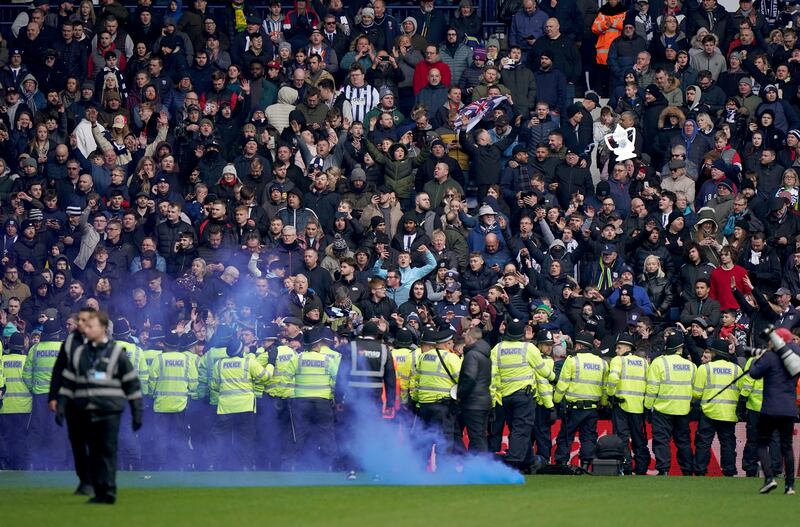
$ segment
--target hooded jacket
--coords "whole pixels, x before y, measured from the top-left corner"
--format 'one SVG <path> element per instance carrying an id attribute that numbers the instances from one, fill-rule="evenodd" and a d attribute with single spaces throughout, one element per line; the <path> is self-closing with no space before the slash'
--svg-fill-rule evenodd
<path id="1" fill-rule="evenodd" d="M 265 111 L 266 116 L 270 123 L 281 133 L 289 125 L 289 114 L 294 110 L 298 97 L 298 92 L 293 88 L 285 86 L 278 90 L 277 102 L 267 107 Z"/>
<path id="2" fill-rule="evenodd" d="M 464 349 L 464 356 L 459 375 L 458 390 L 457 396 L 462 409 L 489 411 L 492 406 L 492 398 L 490 388 L 492 377 L 492 365 L 490 357 L 490 348 L 488 343 L 481 339 Z"/>

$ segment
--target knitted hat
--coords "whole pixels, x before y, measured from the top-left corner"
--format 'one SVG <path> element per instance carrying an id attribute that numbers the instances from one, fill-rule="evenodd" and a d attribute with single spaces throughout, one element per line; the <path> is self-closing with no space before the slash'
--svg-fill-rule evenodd
<path id="1" fill-rule="evenodd" d="M 350 177 L 351 181 L 366 181 L 366 175 L 364 169 L 360 165 L 356 165 L 351 172 Z"/>

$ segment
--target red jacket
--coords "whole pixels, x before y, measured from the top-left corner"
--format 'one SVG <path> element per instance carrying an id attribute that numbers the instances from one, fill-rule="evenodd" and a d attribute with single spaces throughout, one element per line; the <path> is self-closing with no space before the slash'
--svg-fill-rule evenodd
<path id="1" fill-rule="evenodd" d="M 451 82 L 451 71 L 448 65 L 441 61 L 431 64 L 423 60 L 416 65 L 413 78 L 413 90 L 415 95 L 419 93 L 424 87 L 428 85 L 428 76 L 430 69 L 435 68 L 439 70 L 442 76 L 441 84 L 450 88 Z"/>

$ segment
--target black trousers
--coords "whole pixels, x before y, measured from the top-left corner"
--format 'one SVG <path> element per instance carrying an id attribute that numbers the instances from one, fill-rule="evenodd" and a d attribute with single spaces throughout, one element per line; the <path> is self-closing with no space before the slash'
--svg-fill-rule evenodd
<path id="1" fill-rule="evenodd" d="M 504 428 L 506 421 L 506 416 L 504 407 L 501 405 L 496 405 L 493 409 L 490 418 L 488 440 L 488 447 L 489 451 L 495 453 L 501 451 Z"/>
<path id="2" fill-rule="evenodd" d="M 69 439 L 73 455 L 74 469 L 79 479 L 80 485 L 91 485 L 92 481 L 89 466 L 89 430 L 84 423 L 83 416 L 84 412 L 76 408 L 71 403 L 67 403 L 65 410 L 65 418 L 67 426 Z"/>
<path id="3" fill-rule="evenodd" d="M 484 453 L 488 451 L 488 445 L 487 436 L 489 420 L 491 409 L 462 409 L 460 416 L 461 421 L 466 429 L 469 441 L 468 450 L 472 453 Z"/>
<path id="4" fill-rule="evenodd" d="M 766 415 L 762 413 L 757 424 L 759 457 L 766 477 L 773 477 L 774 473 L 769 452 L 773 433 L 778 431 L 781 452 L 784 462 L 785 483 L 787 487 L 794 486 L 796 469 L 792 446 L 794 423 L 794 417 Z"/>
<path id="5" fill-rule="evenodd" d="M 0 414 L 0 470 L 26 470 L 29 468 L 28 463 L 28 447 L 27 428 L 31 417 L 31 413 L 18 413 L 14 414 Z"/>
<path id="6" fill-rule="evenodd" d="M 530 466 L 533 462 L 533 456 L 531 438 L 535 421 L 535 412 L 536 400 L 533 394 L 521 390 L 502 398 L 509 429 L 509 444 L 506 459 L 507 463 L 522 466 Z"/>
<path id="7" fill-rule="evenodd" d="M 652 441 L 653 451 L 656 461 L 656 469 L 661 472 L 669 472 L 671 461 L 670 439 L 674 441 L 677 451 L 677 459 L 683 475 L 693 475 L 693 456 L 691 444 L 688 415 L 679 416 L 666 414 L 654 411 L 652 419 Z"/>
<path id="8" fill-rule="evenodd" d="M 456 419 L 456 414 L 452 405 L 448 400 L 444 402 L 430 403 L 420 403 L 419 408 L 419 417 L 428 433 L 423 433 L 422 436 L 429 438 L 432 431 L 437 436 L 438 452 L 443 452 L 452 453 L 454 448 L 453 438 Z M 421 443 L 419 446 L 426 459 L 430 452 L 430 444 Z M 420 437 L 419 433 L 414 435 Z"/>
<path id="9" fill-rule="evenodd" d="M 169 413 L 154 412 L 152 425 L 155 429 L 156 437 L 163 439 L 155 443 L 153 454 L 155 466 L 159 470 L 166 470 L 187 469 L 190 462 L 189 439 L 189 430 L 185 412 Z M 169 441 L 162 440 L 169 437 Z"/>
<path id="10" fill-rule="evenodd" d="M 217 469 L 227 469 L 231 470 L 252 469 L 255 463 L 255 440 L 256 434 L 255 413 L 250 412 L 227 414 L 217 414 L 213 429 L 216 463 Z"/>
<path id="11" fill-rule="evenodd" d="M 116 498 L 116 478 L 118 438 L 121 419 L 121 412 L 113 413 L 101 413 L 76 409 L 74 410 L 71 429 L 80 430 L 84 436 L 75 438 L 83 441 L 77 443 L 78 449 L 87 448 L 87 469 L 89 477 L 89 483 L 93 486 L 96 497 L 100 499 L 107 498 Z"/>
<path id="12" fill-rule="evenodd" d="M 702 476 L 706 475 L 710 459 L 711 446 L 715 433 L 719 438 L 721 458 L 720 465 L 724 476 L 735 476 L 737 472 L 736 463 L 736 449 L 735 422 L 722 421 L 709 418 L 703 414 L 699 421 L 695 439 L 695 465 L 694 469 L 695 475 Z"/>
<path id="13" fill-rule="evenodd" d="M 645 427 L 645 423 L 643 414 L 638 414 L 630 413 L 615 405 L 612 411 L 612 425 L 614 434 L 618 436 L 626 446 L 625 453 L 624 469 L 625 473 L 629 473 L 634 472 L 640 475 L 646 475 L 649 465 L 651 457 L 648 447 Z M 635 462 L 635 471 L 631 459 L 631 449 L 627 448 L 629 440 L 633 451 L 633 458 Z"/>
<path id="14" fill-rule="evenodd" d="M 550 417 L 553 410 L 537 404 L 535 410 L 535 414 L 533 432 L 533 441 L 536 446 L 536 453 L 543 458 L 545 463 L 550 463 L 552 448 L 552 437 Z"/>
<path id="15" fill-rule="evenodd" d="M 746 421 L 746 443 L 743 451 L 742 464 L 742 470 L 749 476 L 757 476 L 759 466 L 758 437 L 757 427 L 760 417 L 760 412 L 747 410 Z M 773 469 L 773 473 L 782 473 L 782 464 L 779 437 L 777 430 L 773 432 L 771 440 L 769 444 L 769 450 Z"/>
<path id="16" fill-rule="evenodd" d="M 579 434 L 580 444 L 579 457 L 582 463 L 590 463 L 594 458 L 598 436 L 597 431 L 598 414 L 597 409 L 568 409 L 562 423 L 557 439 L 557 446 L 555 456 L 555 462 L 559 464 L 569 464 L 571 448 L 576 432 Z"/>
<path id="17" fill-rule="evenodd" d="M 295 425 L 297 456 L 303 461 L 296 466 L 312 470 L 329 470 L 334 464 L 337 454 L 334 425 L 334 412 L 331 400 L 317 398 L 294 398 L 290 403 Z"/>

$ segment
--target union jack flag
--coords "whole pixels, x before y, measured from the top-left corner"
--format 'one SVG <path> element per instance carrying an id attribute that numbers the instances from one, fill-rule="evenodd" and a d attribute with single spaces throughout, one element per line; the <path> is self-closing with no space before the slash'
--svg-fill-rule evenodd
<path id="1" fill-rule="evenodd" d="M 455 131 L 459 133 L 463 125 L 463 117 L 467 117 L 466 132 L 470 131 L 486 114 L 493 110 L 503 102 L 507 100 L 507 96 L 503 95 L 479 99 L 465 106 L 459 111 L 455 125 Z"/>

